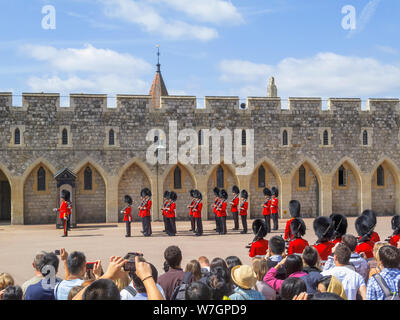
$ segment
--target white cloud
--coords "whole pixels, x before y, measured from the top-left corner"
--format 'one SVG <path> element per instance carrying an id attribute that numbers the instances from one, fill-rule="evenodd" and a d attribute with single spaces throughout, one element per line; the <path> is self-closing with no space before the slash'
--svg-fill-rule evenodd
<path id="1" fill-rule="evenodd" d="M 198 21 L 211 23 L 218 24 L 225 24 L 236 25 L 244 22 L 243 18 L 236 8 L 230 1 L 220 0 L 153 0 L 149 0 L 153 2 L 163 3 L 175 9 L 175 10 L 182 11 L 190 17 Z"/>
<path id="2" fill-rule="evenodd" d="M 48 74 L 32 76 L 28 79 L 27 83 L 32 91 L 41 92 L 58 92 L 62 93 L 81 92 L 85 92 L 106 93 L 110 94 L 135 92 L 136 93 L 147 93 L 151 85 L 140 78 L 152 72 L 153 68 L 150 64 L 142 59 L 126 54 L 107 49 L 99 49 L 89 44 L 83 48 L 66 48 L 60 49 L 50 46 L 30 45 L 26 45 L 20 48 L 21 52 L 26 55 L 46 64 L 43 69 Z"/>
<path id="3" fill-rule="evenodd" d="M 233 83 L 237 83 L 237 92 L 242 96 L 265 96 L 269 77 L 274 75 L 278 89 L 278 95 L 282 97 L 295 96 L 337 97 L 371 97 L 385 95 L 392 95 L 400 89 L 400 64 L 386 64 L 371 58 L 345 56 L 329 53 L 319 53 L 313 57 L 304 59 L 286 58 L 276 65 L 256 64 L 248 61 L 234 60 L 223 60 L 219 65 L 222 81 Z"/>
<path id="4" fill-rule="evenodd" d="M 203 26 L 194 25 L 178 20 L 166 20 L 154 8 L 144 1 L 124 0 L 99 0 L 105 5 L 104 10 L 105 15 L 112 18 L 116 18 L 133 23 L 137 24 L 145 31 L 150 33 L 159 34 L 166 38 L 174 40 L 187 39 L 195 39 L 203 41 L 207 41 L 218 37 L 218 33 L 215 29 Z"/>

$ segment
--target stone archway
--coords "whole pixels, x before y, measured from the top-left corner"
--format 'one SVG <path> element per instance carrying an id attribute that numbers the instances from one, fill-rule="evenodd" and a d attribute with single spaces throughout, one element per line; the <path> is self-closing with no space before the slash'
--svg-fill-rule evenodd
<path id="1" fill-rule="evenodd" d="M 8 178 L 4 172 L 0 169 L 0 223 L 11 223 L 11 187 L 10 182 Z"/>

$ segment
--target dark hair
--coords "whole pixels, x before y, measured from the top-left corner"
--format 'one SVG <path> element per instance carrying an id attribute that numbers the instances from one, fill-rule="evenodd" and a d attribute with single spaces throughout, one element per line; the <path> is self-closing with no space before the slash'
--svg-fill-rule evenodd
<path id="1" fill-rule="evenodd" d="M 166 261 L 164 261 L 163 268 L 163 269 L 165 273 L 168 272 L 169 268 L 168 262 Z"/>
<path id="2" fill-rule="evenodd" d="M 185 272 L 191 272 L 193 277 L 194 281 L 196 281 L 200 280 L 202 276 L 200 263 L 196 260 L 192 260 L 186 265 Z"/>
<path id="3" fill-rule="evenodd" d="M 186 288 L 185 293 L 185 300 L 211 300 L 212 294 L 211 289 L 205 284 L 201 282 L 193 282 Z"/>
<path id="4" fill-rule="evenodd" d="M 229 274 L 227 274 L 227 268 L 220 267 L 216 267 L 211 270 L 209 275 L 206 280 L 207 285 L 211 288 L 212 300 L 222 300 L 224 296 L 229 296 L 232 292 L 231 279 Z"/>
<path id="5" fill-rule="evenodd" d="M 164 252 L 164 257 L 168 264 L 171 268 L 178 268 L 182 260 L 182 254 L 180 249 L 176 246 L 169 246 Z"/>
<path id="6" fill-rule="evenodd" d="M 393 246 L 389 245 L 385 245 L 379 249 L 378 254 L 381 262 L 384 268 L 399 268 L 400 260 L 400 253 L 398 249 Z"/>
<path id="7" fill-rule="evenodd" d="M 133 282 L 135 289 L 140 293 L 146 293 L 146 290 L 144 284 L 136 274 L 135 272 L 129 272 L 129 276 Z M 154 280 L 155 283 L 157 283 L 158 277 L 158 272 L 154 265 L 153 266 L 150 262 L 149 265 L 150 265 L 152 272 L 152 276 Z M 124 259 L 129 260 L 135 260 L 135 255 L 129 254 L 129 253 L 125 255 Z M 140 262 L 146 262 L 146 260 L 141 256 L 138 257 L 138 258 Z"/>
<path id="8" fill-rule="evenodd" d="M 227 265 L 229 274 L 231 274 L 231 272 L 232 268 L 238 265 L 242 265 L 242 263 L 240 259 L 236 256 L 230 256 L 226 258 L 225 261 Z"/>
<path id="9" fill-rule="evenodd" d="M 334 293 L 326 292 L 320 293 L 322 292 L 318 292 L 314 294 L 310 300 L 344 300 L 343 298 L 338 295 Z"/>
<path id="10" fill-rule="evenodd" d="M 82 300 L 120 300 L 120 293 L 118 288 L 111 279 L 98 279 L 88 286 L 83 294 Z"/>
<path id="11" fill-rule="evenodd" d="M 292 300 L 294 296 L 298 295 L 303 292 L 307 292 L 307 288 L 305 283 L 302 279 L 293 277 L 292 277 L 285 279 L 282 284 L 280 291 L 280 296 L 282 300 Z"/>
<path id="12" fill-rule="evenodd" d="M 56 274 L 58 272 L 59 262 L 59 260 L 55 253 L 51 252 L 50 253 L 46 253 L 42 258 L 39 263 L 40 268 L 39 268 L 41 273 L 45 278 L 50 272 L 50 270 L 45 270 L 48 268 L 43 268 L 47 266 L 52 266 L 54 269 Z"/>
<path id="13" fill-rule="evenodd" d="M 312 246 L 308 246 L 304 248 L 302 255 L 302 257 L 304 261 L 309 267 L 313 267 L 317 264 L 319 255 L 317 250 L 313 247 Z"/>
<path id="14" fill-rule="evenodd" d="M 227 265 L 225 261 L 221 258 L 217 257 L 218 258 L 214 258 L 211 262 L 210 266 L 210 270 L 215 268 L 217 267 L 221 267 L 226 269 L 227 271 L 228 269 Z"/>
<path id="15" fill-rule="evenodd" d="M 286 259 L 285 263 L 284 264 L 286 272 L 287 277 L 288 276 L 296 272 L 302 271 L 303 267 L 303 262 L 300 256 L 298 255 L 292 254 L 294 255 L 289 255 Z"/>
<path id="16" fill-rule="evenodd" d="M 351 252 L 354 252 L 356 250 L 357 244 L 357 238 L 355 236 L 348 234 L 347 234 L 342 237 L 342 241 L 341 242 L 349 248 Z"/>
<path id="17" fill-rule="evenodd" d="M 278 255 L 283 253 L 285 249 L 285 243 L 284 239 L 280 236 L 273 236 L 269 241 L 269 247 L 271 251 L 275 254 L 279 254 Z"/>
<path id="18" fill-rule="evenodd" d="M 73 275 L 78 275 L 85 266 L 86 260 L 84 253 L 76 251 L 74 251 L 68 256 L 67 260 L 67 264 L 69 272 Z"/>
<path id="19" fill-rule="evenodd" d="M 351 256 L 351 252 L 349 248 L 345 245 L 341 243 L 336 247 L 334 254 L 337 258 L 338 262 L 342 265 L 347 265 L 349 262 Z"/>
<path id="20" fill-rule="evenodd" d="M 4 291 L 2 298 L 2 300 L 22 300 L 23 294 L 22 288 L 19 286 L 8 286 Z"/>
<path id="21" fill-rule="evenodd" d="M 330 284 L 332 277 L 331 275 L 327 275 L 329 276 L 324 276 L 317 281 L 317 288 L 319 284 L 325 285 L 324 286 L 326 289 L 327 290 Z"/>

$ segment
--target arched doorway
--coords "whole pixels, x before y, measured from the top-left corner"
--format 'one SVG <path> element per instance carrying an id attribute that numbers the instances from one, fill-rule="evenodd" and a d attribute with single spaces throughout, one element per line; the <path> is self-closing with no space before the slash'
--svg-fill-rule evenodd
<path id="1" fill-rule="evenodd" d="M 0 170 L 0 223 L 11 223 L 11 189 L 9 181 L 7 177 L 4 173 L 4 172 Z"/>

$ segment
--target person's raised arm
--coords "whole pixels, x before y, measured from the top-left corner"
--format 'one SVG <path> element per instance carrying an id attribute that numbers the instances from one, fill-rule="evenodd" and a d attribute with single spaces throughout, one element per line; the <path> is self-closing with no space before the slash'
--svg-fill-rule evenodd
<path id="1" fill-rule="evenodd" d="M 153 277 L 151 268 L 149 264 L 145 262 L 140 261 L 138 256 L 136 256 L 135 259 L 136 271 L 136 275 L 140 278 L 144 285 L 147 293 L 148 299 L 149 300 L 164 300 L 164 298 L 161 293 L 157 287 Z"/>
<path id="2" fill-rule="evenodd" d="M 65 249 L 66 248 L 61 248 L 60 251 L 60 258 L 63 262 L 64 265 L 65 275 L 64 279 L 67 280 L 70 275 L 70 274 L 67 263 L 68 253 Z"/>

